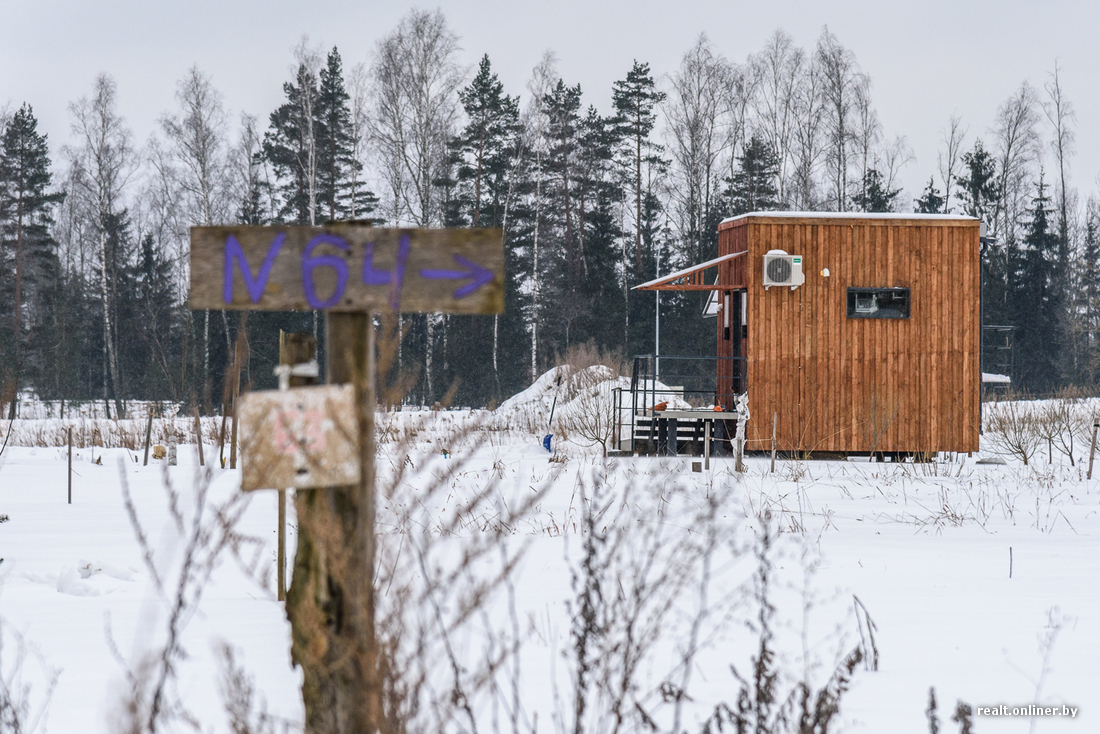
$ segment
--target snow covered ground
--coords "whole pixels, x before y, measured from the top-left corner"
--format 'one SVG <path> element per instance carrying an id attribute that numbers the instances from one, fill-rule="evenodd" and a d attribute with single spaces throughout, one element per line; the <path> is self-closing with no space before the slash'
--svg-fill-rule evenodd
<path id="1" fill-rule="evenodd" d="M 403 412 L 386 415 L 380 423 L 381 546 L 404 572 L 434 579 L 469 544 L 496 538 L 505 557 L 523 554 L 511 584 L 499 586 L 482 613 L 454 628 L 455 654 L 470 672 L 487 652 L 520 641 L 520 652 L 472 700 L 482 731 L 571 730 L 578 668 L 574 621 L 582 604 L 587 519 L 603 545 L 587 545 L 601 576 L 603 632 L 589 639 L 588 719 L 594 724 L 614 717 L 614 686 L 627 629 L 640 641 L 630 691 L 627 731 L 639 729 L 636 704 L 668 731 L 678 716 L 681 729 L 698 732 L 719 703 L 736 704 L 738 685 L 730 667 L 747 676 L 759 643 L 761 555 L 770 571 L 768 598 L 782 693 L 802 679 L 819 688 L 851 649 L 878 650 L 878 671 L 859 663 L 831 731 L 926 732 L 929 687 L 935 687 L 942 732 L 959 730 L 950 718 L 958 699 L 975 706 L 1065 705 L 1079 709 L 1075 718 L 1038 718 L 1035 731 L 1096 731 L 1100 725 L 1100 478 L 1085 480 L 1085 468 L 1039 454 L 1027 467 L 1009 457 L 1004 465 L 977 464 L 978 457 L 946 456 L 931 464 L 780 460 L 773 475 L 765 458 L 750 458 L 744 476 L 732 472 L 732 460 L 716 458 L 710 472 L 693 473 L 690 458 L 603 459 L 587 442 L 561 441 L 553 458 L 541 448 L 551 379 L 534 401 L 514 401 L 499 413 Z M 175 522 L 167 483 L 180 493 L 176 507 L 186 532 L 200 476 L 193 447 L 181 447 L 179 467 L 141 466 L 139 454 L 124 448 L 75 450 L 72 505 L 66 503 L 66 454 L 64 448 L 8 446 L 0 467 L 0 614 L 3 621 L 2 674 L 9 687 L 27 684 L 30 713 L 42 706 L 52 671 L 57 679 L 40 732 L 109 732 L 118 730 L 122 709 L 144 656 L 163 647 L 170 615 L 145 562 L 124 498 L 127 493 L 169 591 L 189 536 Z M 276 494 L 259 491 L 249 497 L 236 529 L 258 541 L 243 545 L 240 560 L 226 549 L 184 626 L 176 691 L 204 730 L 230 731 L 221 696 L 221 643 L 232 645 L 271 714 L 281 721 L 300 722 L 299 675 L 289 664 L 289 626 L 274 591 Z M 240 472 L 213 469 L 205 511 L 236 497 Z M 1032 719 L 977 715 L 975 732 L 1029 732 Z M 452 614 L 461 590 L 439 589 L 442 608 Z M 523 402 L 528 422 L 506 415 Z M 416 547 L 424 551 L 424 564 L 408 563 Z M 445 687 L 450 667 L 433 662 Z M 491 553 L 476 567 L 491 573 Z M 19 641 L 30 651 L 18 667 Z"/>

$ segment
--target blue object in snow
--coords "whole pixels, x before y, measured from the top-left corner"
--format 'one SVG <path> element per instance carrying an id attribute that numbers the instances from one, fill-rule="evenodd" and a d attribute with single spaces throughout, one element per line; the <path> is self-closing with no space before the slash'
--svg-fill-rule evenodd
<path id="1" fill-rule="evenodd" d="M 551 444 L 552 434 L 547 434 L 544 438 L 542 443 L 544 448 L 550 453 L 554 453 L 552 451 Z"/>

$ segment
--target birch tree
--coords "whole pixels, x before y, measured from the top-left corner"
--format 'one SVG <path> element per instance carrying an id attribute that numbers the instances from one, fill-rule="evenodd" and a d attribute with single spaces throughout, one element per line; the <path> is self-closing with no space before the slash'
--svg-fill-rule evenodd
<path id="1" fill-rule="evenodd" d="M 814 58 L 820 72 L 826 146 L 825 150 L 829 184 L 829 205 L 836 211 L 847 211 L 850 192 L 850 172 L 853 154 L 857 151 L 861 135 L 865 136 L 872 121 L 869 117 L 869 78 L 860 71 L 853 52 L 842 46 L 834 35 L 826 28 L 819 39 Z"/>
<path id="2" fill-rule="evenodd" d="M 792 137 L 792 178 L 788 188 L 790 203 L 793 208 L 809 211 L 818 209 L 822 204 L 817 181 L 817 175 L 824 159 L 824 111 L 823 76 L 816 60 L 812 63 L 807 63 L 805 72 L 800 78 L 794 100 L 795 110 Z"/>
<path id="3" fill-rule="evenodd" d="M 1040 119 L 1038 95 L 1033 87 L 1025 81 L 1011 97 L 1002 104 L 998 110 L 993 129 L 996 146 L 997 176 L 1000 198 L 994 211 L 994 227 L 996 235 L 1003 239 L 1006 246 L 1011 246 L 1018 241 L 1022 218 L 1030 202 L 1034 167 L 1039 155 L 1040 141 L 1038 130 Z"/>
<path id="4" fill-rule="evenodd" d="M 429 12 L 414 10 L 404 18 L 396 29 L 380 41 L 376 49 L 373 71 L 374 93 L 374 116 L 369 123 L 387 186 L 387 205 L 391 220 L 423 227 L 436 225 L 441 219 L 439 193 L 434 181 L 447 170 L 447 144 L 454 134 L 458 118 L 458 92 L 466 73 L 457 63 L 458 37 L 450 30 L 441 11 Z"/>
<path id="5" fill-rule="evenodd" d="M 532 77 L 527 86 L 531 98 L 524 114 L 524 126 L 528 140 L 526 147 L 533 153 L 535 186 L 533 207 L 534 213 L 532 256 L 531 313 L 529 318 L 531 343 L 531 382 L 537 380 L 539 365 L 539 324 L 541 316 L 542 268 L 539 236 L 542 227 L 543 173 L 549 123 L 546 107 L 546 98 L 552 88 L 556 75 L 556 58 L 552 51 L 546 51 L 540 61 L 533 70 Z"/>
<path id="6" fill-rule="evenodd" d="M 952 114 L 946 128 L 941 132 L 944 149 L 937 153 L 937 161 L 939 170 L 945 189 L 943 207 L 944 213 L 950 213 L 951 190 L 955 185 L 961 170 L 961 153 L 967 130 L 962 127 L 961 118 L 956 114 Z"/>
<path id="7" fill-rule="evenodd" d="M 1053 136 L 1049 144 L 1057 166 L 1058 183 L 1056 193 L 1056 205 L 1058 212 L 1058 231 L 1064 247 L 1068 247 L 1070 222 L 1068 201 L 1069 199 L 1068 179 L 1069 160 L 1075 151 L 1076 133 L 1073 127 L 1076 120 L 1076 115 L 1072 103 L 1066 98 L 1061 82 L 1059 67 L 1056 63 L 1045 86 L 1047 97 L 1043 109 L 1053 129 Z"/>
<path id="8" fill-rule="evenodd" d="M 793 158 L 792 146 L 797 123 L 799 90 L 807 65 L 805 51 L 796 47 L 791 36 L 782 30 L 777 30 L 769 39 L 762 50 L 749 58 L 756 84 L 756 92 L 752 97 L 752 106 L 757 129 L 776 157 L 777 165 L 777 197 L 780 202 L 787 202 L 788 179 Z"/>
<path id="9" fill-rule="evenodd" d="M 688 263 L 703 260 L 704 244 L 709 238 L 721 176 L 725 169 L 725 157 L 733 154 L 729 147 L 733 139 L 726 130 L 728 109 L 723 98 L 725 84 L 730 81 L 732 74 L 730 62 L 716 53 L 706 35 L 701 34 L 691 49 L 683 56 L 679 69 L 669 79 L 670 92 L 663 108 L 667 122 L 668 148 L 672 159 L 671 176 L 671 203 L 682 248 L 682 256 Z"/>
<path id="10" fill-rule="evenodd" d="M 458 37 L 448 26 L 442 12 L 438 10 L 431 12 L 413 10 L 376 47 L 373 71 L 374 111 L 370 126 L 385 183 L 386 209 L 391 222 L 419 227 L 438 226 L 442 221 L 441 195 L 436 182 L 446 177 L 449 161 L 448 143 L 455 135 L 459 111 L 458 90 L 464 82 L 465 70 L 457 64 Z M 428 314 L 423 317 L 425 327 L 424 370 L 429 400 L 434 397 L 434 376 L 433 354 L 437 316 Z"/>
<path id="11" fill-rule="evenodd" d="M 207 226 L 226 223 L 231 219 L 231 199 L 229 189 L 227 118 L 222 96 L 214 87 L 211 78 L 194 65 L 178 83 L 176 94 L 177 110 L 161 117 L 160 125 L 167 142 L 167 150 L 161 151 L 154 141 L 152 159 L 166 198 L 171 202 L 171 214 L 175 219 L 178 257 L 176 271 L 179 276 L 181 302 L 186 299 L 189 259 L 189 227 L 194 225 Z M 202 384 L 206 386 L 210 376 L 210 312 L 207 308 L 203 313 L 203 349 Z M 227 353 L 231 350 L 230 335 L 225 310 L 221 314 L 227 342 Z"/>
<path id="12" fill-rule="evenodd" d="M 91 218 L 91 230 L 98 243 L 99 275 L 103 325 L 103 396 L 108 408 L 111 397 L 115 397 L 116 411 L 122 413 L 117 353 L 111 320 L 112 296 L 108 288 L 110 263 L 107 251 L 108 225 L 124 208 L 124 193 L 137 169 L 137 160 L 132 143 L 132 134 L 117 110 L 117 85 L 108 74 L 100 74 L 95 81 L 92 95 L 71 104 L 69 108 L 72 119 L 72 133 L 77 142 L 75 146 L 66 148 L 65 153 L 74 172 L 74 194 L 83 200 L 85 214 Z"/>

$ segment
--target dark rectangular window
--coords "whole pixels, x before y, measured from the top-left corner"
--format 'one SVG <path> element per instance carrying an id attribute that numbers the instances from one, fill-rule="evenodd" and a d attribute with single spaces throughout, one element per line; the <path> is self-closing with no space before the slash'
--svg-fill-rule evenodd
<path id="1" fill-rule="evenodd" d="M 910 315 L 910 288 L 847 288 L 847 318 L 888 319 L 908 319 Z"/>

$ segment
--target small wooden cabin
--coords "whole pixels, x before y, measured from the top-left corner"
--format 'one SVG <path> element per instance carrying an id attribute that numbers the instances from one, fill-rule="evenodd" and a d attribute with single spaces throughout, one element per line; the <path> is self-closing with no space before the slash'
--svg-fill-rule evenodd
<path id="1" fill-rule="evenodd" d="M 749 393 L 748 450 L 770 449 L 775 414 L 777 444 L 780 451 L 864 453 L 977 452 L 980 414 L 980 281 L 979 220 L 949 215 L 793 213 L 767 211 L 726 219 L 719 227 L 718 277 L 709 286 L 717 298 L 718 357 L 743 357 L 743 369 L 729 368 L 742 362 L 719 359 L 718 393 Z M 805 281 L 796 287 L 765 284 L 786 281 L 800 265 Z M 786 261 L 773 266 L 768 278 L 765 261 Z"/>

